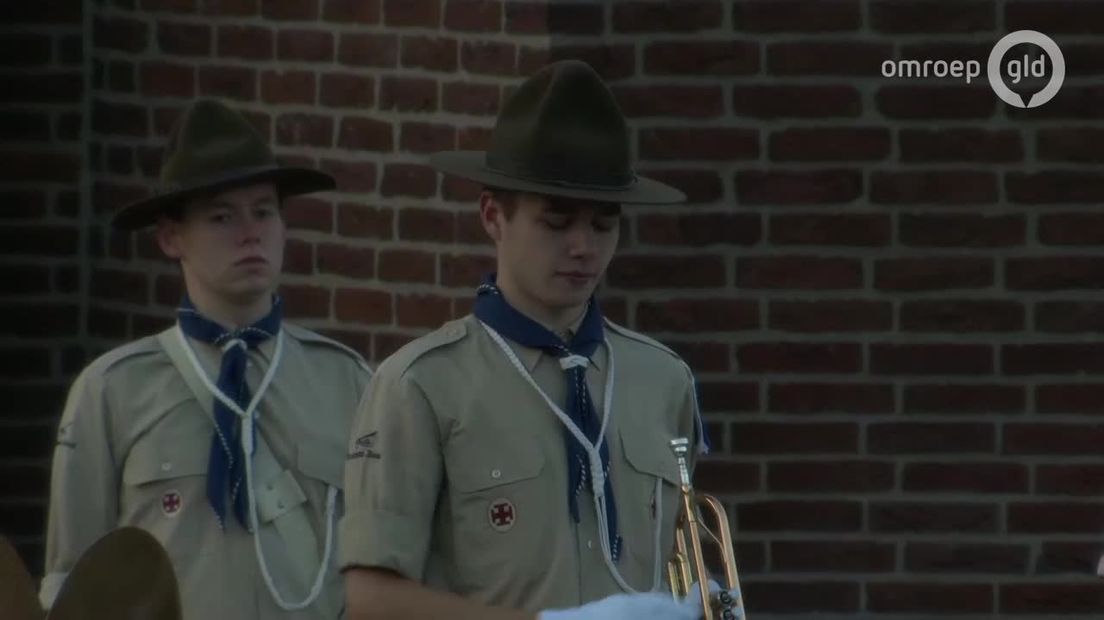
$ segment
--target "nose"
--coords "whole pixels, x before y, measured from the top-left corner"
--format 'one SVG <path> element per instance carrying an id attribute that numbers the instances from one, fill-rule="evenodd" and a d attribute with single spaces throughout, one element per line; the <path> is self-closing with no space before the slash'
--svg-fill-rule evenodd
<path id="1" fill-rule="evenodd" d="M 569 254 L 573 258 L 588 258 L 594 255 L 597 249 L 596 236 L 595 232 L 589 222 L 583 218 L 579 218 L 572 226 L 567 237 Z"/>
<path id="2" fill-rule="evenodd" d="M 238 219 L 239 223 L 239 237 L 242 244 L 254 244 L 260 241 L 261 237 L 261 231 L 263 224 L 262 219 L 257 217 L 252 213 L 247 211 Z"/>

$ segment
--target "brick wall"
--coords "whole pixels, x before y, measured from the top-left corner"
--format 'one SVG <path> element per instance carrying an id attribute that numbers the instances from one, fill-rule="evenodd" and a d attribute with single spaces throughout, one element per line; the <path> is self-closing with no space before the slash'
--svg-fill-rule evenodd
<path id="1" fill-rule="evenodd" d="M 2 269 L 27 272 L 10 312 L 47 316 L 41 337 L 7 338 L 3 364 L 26 375 L 6 381 L 28 404 L 9 424 L 37 428 L 5 438 L 3 513 L 34 552 L 48 439 L 38 431 L 52 419 L 58 380 L 76 369 L 75 341 L 89 354 L 161 327 L 179 296 L 179 279 L 148 237 L 115 236 L 101 225 L 89 226 L 86 279 L 73 283 L 74 251 L 56 256 L 85 209 L 95 218 L 150 189 L 164 136 L 181 107 L 196 94 L 220 96 L 247 110 L 282 155 L 335 173 L 343 191 L 292 203 L 285 294 L 299 322 L 332 333 L 378 361 L 406 341 L 466 309 L 477 275 L 491 265 L 491 251 L 474 216 L 472 185 L 440 178 L 424 163 L 429 151 L 481 147 L 507 89 L 552 57 L 587 59 L 608 78 L 631 121 L 641 171 L 684 188 L 693 204 L 672 208 L 632 208 L 603 298 L 611 314 L 677 348 L 696 368 L 717 454 L 700 470 L 700 485 L 719 494 L 732 509 L 748 606 L 761 619 L 825 612 L 851 617 L 1040 617 L 1104 613 L 1104 585 L 1091 575 L 1104 545 L 1104 432 L 1098 405 L 1104 398 L 1104 305 L 1094 294 L 1104 280 L 1104 214 L 1103 148 L 1104 2 L 982 1 L 945 2 L 719 1 L 560 3 L 439 0 L 122 0 L 92 3 L 87 32 L 93 43 L 87 166 L 94 182 L 89 205 L 74 203 L 73 102 L 38 106 L 66 89 L 39 86 L 29 107 L 51 109 L 50 130 L 16 137 L 72 166 L 32 165 L 45 178 L 28 183 L 26 149 L 5 168 L 4 192 L 28 187 L 30 198 L 2 233 L 29 246 L 31 227 L 55 241 L 3 253 Z M 984 63 L 995 40 L 1015 29 L 1040 29 L 1063 46 L 1068 80 L 1054 101 L 1032 111 L 1009 108 L 981 81 L 885 79 L 878 68 L 885 59 L 975 59 Z M 65 50 L 78 26 L 49 26 L 52 66 L 70 62 Z M 66 310 L 85 302 L 87 329 Z M 5 121 L 5 136 L 35 124 Z"/>

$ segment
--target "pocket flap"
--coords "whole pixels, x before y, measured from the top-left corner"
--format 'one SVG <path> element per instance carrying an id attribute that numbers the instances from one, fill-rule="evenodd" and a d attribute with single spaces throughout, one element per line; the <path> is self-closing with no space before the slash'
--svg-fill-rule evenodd
<path id="1" fill-rule="evenodd" d="M 538 443 L 525 437 L 509 437 L 496 435 L 496 439 L 457 437 L 450 441 L 447 449 L 448 473 L 452 486 L 462 492 L 475 492 L 537 477 L 544 466 L 544 455 Z"/>
<path id="2" fill-rule="evenodd" d="M 281 475 L 274 480 L 258 486 L 255 492 L 259 520 L 264 523 L 270 522 L 306 501 L 306 496 L 290 470 L 284 470 Z"/>
<path id="3" fill-rule="evenodd" d="M 206 475 L 208 466 L 210 443 L 184 438 L 174 441 L 169 441 L 148 435 L 136 441 L 128 453 L 123 470 L 123 483 L 130 485 L 137 485 L 185 476 Z"/>
<path id="4" fill-rule="evenodd" d="M 640 472 L 659 477 L 676 486 L 680 484 L 680 478 L 677 460 L 670 446 L 670 441 L 674 437 L 665 437 L 650 429 L 646 431 L 636 428 L 631 425 L 625 425 L 620 428 L 620 435 L 626 459 L 633 468 Z"/>

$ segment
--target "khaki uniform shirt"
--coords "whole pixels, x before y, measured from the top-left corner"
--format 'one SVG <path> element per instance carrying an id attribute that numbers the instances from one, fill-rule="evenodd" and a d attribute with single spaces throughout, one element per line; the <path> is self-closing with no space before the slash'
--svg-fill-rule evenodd
<path id="1" fill-rule="evenodd" d="M 322 594 L 312 606 L 300 612 L 285 612 L 277 606 L 263 581 L 252 537 L 228 511 L 224 532 L 206 498 L 206 474 L 214 427 L 211 417 L 212 395 L 198 399 L 154 335 L 111 350 L 88 366 L 73 384 L 60 424 L 53 462 L 44 577 L 41 598 L 50 606 L 67 574 L 90 544 L 117 526 L 132 525 L 149 531 L 165 546 L 176 572 L 185 620 L 315 619 L 337 617 L 343 607 L 343 590 L 334 551 Z M 266 442 L 284 475 L 273 485 L 254 477 L 257 501 L 304 512 L 317 542 L 319 559 L 324 555 L 326 497 L 328 487 L 342 488 L 342 468 L 350 420 L 371 372 L 356 352 L 304 329 L 285 324 L 282 358 L 258 408 L 257 433 Z M 288 603 L 304 599 L 311 583 L 289 583 L 288 552 L 274 535 L 274 510 L 258 510 L 267 563 Z M 248 353 L 247 382 L 254 396 L 275 351 L 275 337 Z M 222 353 L 214 346 L 189 338 L 189 344 L 214 384 L 217 379 Z M 304 568 L 312 581 L 320 563 Z"/>
<path id="2" fill-rule="evenodd" d="M 619 592 L 602 554 L 593 498 L 588 487 L 579 493 L 580 523 L 571 518 L 567 502 L 567 470 L 563 424 L 471 314 L 407 345 L 379 366 L 354 421 L 346 470 L 346 513 L 341 526 L 340 562 L 343 568 L 358 566 L 390 569 L 410 579 L 487 604 L 534 611 L 574 606 Z M 668 441 L 678 436 L 694 439 L 696 426 L 692 376 L 676 354 L 652 340 L 607 322 L 606 334 L 613 354 L 600 346 L 586 374 L 597 415 L 602 416 L 607 372 L 614 372 L 612 416 L 605 437 L 610 449 L 610 471 L 623 543 L 618 569 L 629 585 L 638 590 L 652 589 L 657 552 L 666 577 L 666 560 L 672 547 L 680 475 Z M 562 408 L 566 395 L 566 377 L 556 357 L 510 342 L 523 365 L 550 398 Z M 659 488 L 660 541 L 656 547 L 656 484 Z"/>

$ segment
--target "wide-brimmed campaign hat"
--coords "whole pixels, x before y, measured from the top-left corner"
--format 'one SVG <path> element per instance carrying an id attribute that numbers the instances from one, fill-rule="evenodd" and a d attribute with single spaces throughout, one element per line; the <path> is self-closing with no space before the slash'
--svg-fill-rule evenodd
<path id="1" fill-rule="evenodd" d="M 196 102 L 187 109 L 171 131 L 160 172 L 159 184 L 153 196 L 126 206 L 115 213 L 111 224 L 122 229 L 138 229 L 154 224 L 166 209 L 192 198 L 247 183 L 268 181 L 275 184 L 281 197 L 334 189 L 335 181 L 331 176 L 314 169 L 281 165 L 266 142 L 244 116 L 216 100 L 203 99 Z"/>
<path id="2" fill-rule="evenodd" d="M 429 161 L 439 171 L 478 182 L 490 187 L 599 201 L 644 204 L 667 204 L 685 201 L 685 194 L 669 185 L 637 175 L 632 167 L 629 128 L 612 93 L 596 72 L 583 61 L 565 60 L 547 65 L 525 81 L 505 103 L 496 121 L 487 151 L 451 151 L 433 154 Z"/>

